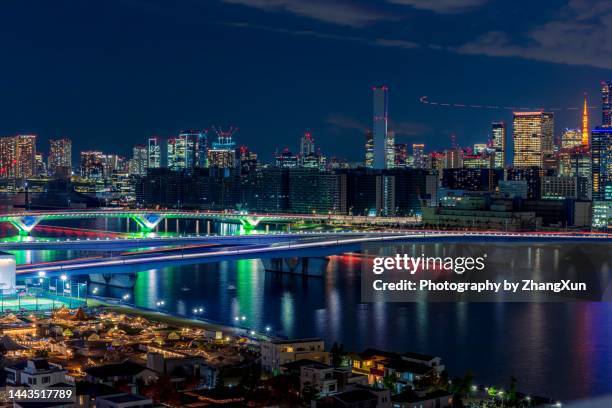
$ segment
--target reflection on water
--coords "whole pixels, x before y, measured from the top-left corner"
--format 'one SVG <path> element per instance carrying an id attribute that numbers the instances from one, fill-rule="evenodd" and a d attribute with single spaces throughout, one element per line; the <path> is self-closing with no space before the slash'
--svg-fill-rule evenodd
<path id="1" fill-rule="evenodd" d="M 334 341 L 343 342 L 348 349 L 357 350 L 373 347 L 399 351 L 409 350 L 436 354 L 444 358 L 452 374 L 461 374 L 470 368 L 480 383 L 507 385 L 512 375 L 518 378 L 520 388 L 526 391 L 565 399 L 612 392 L 612 318 L 612 304 L 605 303 L 360 303 L 360 258 L 346 255 L 333 257 L 323 278 L 309 278 L 265 272 L 259 259 L 213 264 L 182 266 L 139 272 L 134 280 L 133 299 L 137 305 L 154 309 L 160 300 L 164 300 L 164 309 L 187 315 L 195 308 L 204 307 L 204 317 L 228 324 L 235 324 L 235 317 L 246 316 L 242 326 L 263 330 L 270 325 L 277 334 L 291 337 L 321 336 L 330 346 Z M 119 297 L 131 288 L 107 288 L 107 294 Z"/>

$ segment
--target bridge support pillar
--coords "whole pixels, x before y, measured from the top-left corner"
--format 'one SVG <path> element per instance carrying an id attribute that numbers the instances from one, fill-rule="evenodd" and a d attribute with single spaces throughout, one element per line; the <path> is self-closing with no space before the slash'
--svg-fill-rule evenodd
<path id="1" fill-rule="evenodd" d="M 152 232 L 165 217 L 159 214 L 150 213 L 148 214 L 133 216 L 131 218 L 139 227 L 141 231 L 148 232 Z"/>
<path id="2" fill-rule="evenodd" d="M 292 257 L 290 258 L 276 258 L 264 259 L 262 260 L 265 270 L 271 272 L 282 273 L 315 277 L 323 277 L 327 268 L 329 263 L 329 259 L 325 257 Z"/>
<path id="3" fill-rule="evenodd" d="M 260 223 L 261 219 L 253 217 L 244 216 L 239 218 L 241 224 L 245 230 L 249 231 L 255 229 L 259 223 Z"/>
<path id="4" fill-rule="evenodd" d="M 37 217 L 28 215 L 23 217 L 15 218 L 11 219 L 10 222 L 18 231 L 20 235 L 25 236 L 29 235 L 29 234 L 40 221 L 41 219 Z"/>

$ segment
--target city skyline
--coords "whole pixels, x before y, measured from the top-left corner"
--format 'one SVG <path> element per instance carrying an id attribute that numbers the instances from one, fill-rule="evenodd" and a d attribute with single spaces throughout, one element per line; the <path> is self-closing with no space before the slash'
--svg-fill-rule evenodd
<path id="1" fill-rule="evenodd" d="M 491 121 L 511 122 L 511 112 L 469 111 L 420 105 L 420 96 L 471 104 L 580 107 L 584 91 L 588 94 L 590 105 L 598 105 L 600 81 L 609 78 L 607 59 L 596 60 L 597 50 L 604 56 L 606 44 L 590 38 L 588 56 L 581 58 L 587 50 L 568 49 L 577 33 L 567 33 L 565 42 L 551 55 L 545 52 L 552 46 L 541 43 L 541 52 L 510 46 L 521 29 L 532 36 L 539 25 L 564 20 L 561 12 L 550 11 L 553 5 L 586 14 L 584 6 L 561 1 L 540 3 L 533 14 L 499 2 L 475 2 L 469 7 L 391 5 L 391 1 L 368 5 L 340 3 L 344 13 L 332 13 L 333 19 L 325 19 L 326 4 L 315 2 L 310 13 L 272 2 L 185 2 L 173 9 L 157 1 L 114 1 L 92 12 L 89 24 L 74 16 L 85 11 L 68 0 L 52 7 L 39 1 L 35 13 L 18 4 L 8 5 L 3 31 L 16 32 L 15 24 L 27 16 L 32 28 L 5 48 L 7 60 L 21 63 L 3 67 L 6 99 L 0 110 L 1 135 L 37 133 L 43 143 L 50 138 L 72 138 L 75 151 L 98 149 L 108 152 L 119 146 L 117 153 L 128 157 L 132 146 L 154 135 L 169 136 L 182 129 L 204 128 L 212 124 L 240 126 L 241 144 L 252 145 L 257 141 L 261 159 L 272 159 L 273 152 L 294 144 L 293 137 L 307 130 L 319 137 L 322 150 L 332 153 L 336 145 L 346 146 L 345 158 L 354 162 L 362 157 L 356 142 L 369 125 L 370 86 L 383 83 L 393 89 L 389 125 L 395 130 L 397 143 L 426 143 L 434 150 L 446 145 L 453 132 L 461 145 L 471 145 L 487 138 Z M 495 23 L 507 34 L 509 45 L 500 48 L 503 57 L 490 55 L 482 41 Z M 445 24 L 454 15 L 474 24 L 452 42 Z M 580 110 L 556 114 L 556 134 L 563 128 L 580 126 Z M 357 11 L 372 18 L 346 24 L 338 22 Z M 436 34 L 427 39 L 427 28 L 436 26 Z M 132 29 L 124 29 L 123 21 L 130 21 Z M 517 28 L 509 27 L 505 20 L 513 21 Z M 193 17 L 219 15 L 218 19 Z M 605 18 L 605 10 L 593 20 Z M 39 73 L 32 67 L 48 67 Z M 475 52 L 476 43 L 484 56 Z M 483 14 L 492 22 L 484 24 Z"/>

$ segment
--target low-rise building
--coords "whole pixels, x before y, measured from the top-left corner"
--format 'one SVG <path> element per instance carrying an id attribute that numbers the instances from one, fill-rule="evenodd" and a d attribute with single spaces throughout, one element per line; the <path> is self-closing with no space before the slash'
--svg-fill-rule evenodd
<path id="1" fill-rule="evenodd" d="M 31 360 L 25 361 L 5 368 L 6 374 L 6 383 L 14 386 L 22 385 L 33 386 L 39 388 L 45 388 L 58 383 L 72 383 L 72 378 L 66 375 L 66 371 L 58 364 L 49 363 L 45 358 L 36 358 Z"/>
<path id="2" fill-rule="evenodd" d="M 329 363 L 329 353 L 324 350 L 324 341 L 318 338 L 305 338 L 307 339 L 284 340 L 273 340 L 261 343 L 261 359 L 262 371 L 267 374 L 278 375 L 280 372 L 281 365 L 303 359 L 308 359 L 327 364 Z"/>
<path id="3" fill-rule="evenodd" d="M 329 365 L 317 362 L 310 362 L 312 363 L 301 366 L 300 371 L 300 392 L 304 392 L 305 389 L 309 388 L 317 391 L 319 395 L 327 395 L 335 393 L 338 391 L 338 382 L 336 378 L 334 378 L 334 368 Z"/>
<path id="4" fill-rule="evenodd" d="M 139 395 L 124 393 L 119 394 L 109 395 L 96 398 L 96 406 L 99 408 L 144 408 L 153 407 L 153 401 L 145 397 Z"/>

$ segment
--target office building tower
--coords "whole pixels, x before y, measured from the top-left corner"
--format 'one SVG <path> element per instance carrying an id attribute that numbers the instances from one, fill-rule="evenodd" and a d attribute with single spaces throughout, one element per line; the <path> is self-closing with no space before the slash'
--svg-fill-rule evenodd
<path id="1" fill-rule="evenodd" d="M 148 138 L 147 168 L 158 168 L 162 167 L 162 142 L 160 138 L 156 137 Z"/>
<path id="2" fill-rule="evenodd" d="M 72 167 L 72 144 L 70 139 L 62 138 L 64 139 L 54 139 L 50 140 L 50 146 L 48 160 L 48 170 L 51 175 L 56 175 L 60 174 L 65 175 L 70 175 Z"/>
<path id="3" fill-rule="evenodd" d="M 0 140 L 0 178 L 7 179 L 12 179 L 16 178 L 17 168 L 17 150 L 17 137 L 2 137 Z"/>
<path id="4" fill-rule="evenodd" d="M 413 167 L 422 169 L 427 168 L 427 157 L 424 151 L 426 145 L 418 143 L 420 144 L 413 144 L 412 147 Z"/>
<path id="5" fill-rule="evenodd" d="M 99 151 L 84 151 L 80 153 L 80 173 L 81 177 L 88 179 L 102 179 L 104 175 L 103 153 Z"/>
<path id="6" fill-rule="evenodd" d="M 392 130 L 388 130 L 387 134 L 386 145 L 386 169 L 390 169 L 395 167 L 395 132 Z"/>
<path id="7" fill-rule="evenodd" d="M 305 132 L 300 141 L 300 156 L 302 159 L 307 156 L 315 153 L 315 143 L 311 133 L 309 132 Z"/>
<path id="8" fill-rule="evenodd" d="M 240 164 L 241 174 L 247 174 L 256 170 L 259 166 L 258 157 L 256 153 L 251 151 L 247 146 L 240 146 L 238 150 Z"/>
<path id="9" fill-rule="evenodd" d="M 607 127 L 612 126 L 612 81 L 605 81 L 601 83 L 602 88 L 601 92 L 602 100 L 602 127 Z"/>
<path id="10" fill-rule="evenodd" d="M 279 155 L 277 155 L 275 163 L 276 166 L 282 168 L 295 168 L 299 167 L 300 162 L 297 156 L 287 149 L 286 149 Z"/>
<path id="11" fill-rule="evenodd" d="M 507 137 L 506 126 L 505 122 L 492 122 L 492 148 L 494 151 L 494 168 L 504 168 L 506 163 L 506 153 Z"/>
<path id="12" fill-rule="evenodd" d="M 601 126 L 592 130 L 591 135 L 592 191 L 592 199 L 595 201 L 601 201 L 612 200 L 612 126 L 605 127 Z"/>
<path id="13" fill-rule="evenodd" d="M 404 168 L 408 166 L 408 154 L 407 145 L 405 144 L 395 144 L 395 162 L 394 166 L 397 168 Z"/>
<path id="14" fill-rule="evenodd" d="M 543 168 L 546 155 L 553 154 L 554 150 L 553 136 L 554 124 L 553 114 L 544 112 L 515 112 L 513 123 L 514 153 L 514 159 L 513 163 L 514 167 L 530 167 L 534 166 Z"/>
<path id="15" fill-rule="evenodd" d="M 389 148 L 394 149 L 394 142 L 389 144 L 388 140 L 389 136 L 388 127 L 388 88 L 384 86 L 373 87 L 373 157 L 373 168 L 378 169 L 385 169 L 389 163 Z M 393 162 L 393 153 L 391 159 Z"/>
<path id="16" fill-rule="evenodd" d="M 445 161 L 444 168 L 463 168 L 463 156 L 464 152 L 462 148 L 454 147 L 453 148 L 445 150 Z"/>
<path id="17" fill-rule="evenodd" d="M 208 143 L 208 136 L 206 131 L 190 130 L 183 131 L 179 134 L 179 138 L 181 141 L 181 146 L 185 146 L 185 158 L 184 160 L 186 168 L 192 168 L 196 167 L 203 168 L 207 167 Z"/>
<path id="18" fill-rule="evenodd" d="M 168 139 L 167 146 L 167 158 L 168 168 L 175 170 L 190 170 L 196 167 L 196 148 L 198 144 L 197 139 L 197 134 L 188 132 L 183 132 L 177 137 Z"/>
<path id="19" fill-rule="evenodd" d="M 133 153 L 129 168 L 129 172 L 131 175 L 144 176 L 147 174 L 148 156 L 148 151 L 147 146 L 143 145 L 137 145 L 133 147 Z"/>
<path id="20" fill-rule="evenodd" d="M 588 109 L 586 93 L 584 95 L 583 111 L 582 118 L 582 144 L 585 148 L 589 146 L 589 137 L 588 114 Z"/>
<path id="21" fill-rule="evenodd" d="M 208 166 L 216 168 L 231 168 L 236 167 L 236 143 L 233 141 L 232 136 L 235 130 L 233 128 L 228 131 L 223 131 L 219 129 L 215 129 L 218 137 L 216 141 L 212 142 L 212 146 L 208 150 Z"/>
<path id="22" fill-rule="evenodd" d="M 36 173 L 36 135 L 18 135 L 17 138 L 16 154 L 17 168 L 16 177 L 23 179 L 34 176 Z"/>
<path id="23" fill-rule="evenodd" d="M 374 168 L 374 142 L 373 133 L 371 130 L 367 130 L 365 136 L 365 168 Z"/>
<path id="24" fill-rule="evenodd" d="M 561 149 L 573 149 L 582 146 L 583 141 L 582 130 L 575 128 L 566 128 L 562 130 L 561 143 Z"/>
<path id="25" fill-rule="evenodd" d="M 488 147 L 486 143 L 478 143 L 473 145 L 473 153 L 476 155 L 487 153 L 488 149 Z"/>

